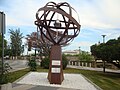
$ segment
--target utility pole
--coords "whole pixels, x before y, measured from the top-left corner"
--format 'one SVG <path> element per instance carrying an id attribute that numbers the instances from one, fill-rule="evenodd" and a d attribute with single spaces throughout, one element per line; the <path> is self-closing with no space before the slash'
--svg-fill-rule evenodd
<path id="1" fill-rule="evenodd" d="M 105 74 L 105 60 L 103 60 L 103 71 Z M 105 43 L 105 36 L 107 35 L 102 35 L 103 39 L 103 43 Z"/>
<path id="2" fill-rule="evenodd" d="M 2 73 L 1 73 L 3 76 L 4 72 L 4 40 L 5 28 L 5 16 L 4 12 L 0 12 L 0 32 L 2 35 L 2 62 L 1 60 L 2 66 L 2 71 L 1 69 Z"/>

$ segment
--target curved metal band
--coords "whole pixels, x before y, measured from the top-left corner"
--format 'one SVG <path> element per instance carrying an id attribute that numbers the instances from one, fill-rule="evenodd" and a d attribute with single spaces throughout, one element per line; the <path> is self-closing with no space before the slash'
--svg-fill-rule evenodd
<path id="1" fill-rule="evenodd" d="M 37 11 L 36 15 L 36 19 L 39 20 L 38 14 L 40 14 L 37 12 L 41 11 L 53 11 L 61 14 L 65 16 L 73 22 L 75 23 L 75 26 L 76 24 L 79 30 L 80 28 L 80 24 L 71 16 L 65 12 L 62 11 L 58 9 L 47 7 L 42 7 L 44 8 L 41 8 Z"/>

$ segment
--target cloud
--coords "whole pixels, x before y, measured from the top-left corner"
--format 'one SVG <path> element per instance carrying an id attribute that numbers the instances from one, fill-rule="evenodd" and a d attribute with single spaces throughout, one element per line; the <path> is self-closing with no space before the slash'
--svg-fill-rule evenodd
<path id="1" fill-rule="evenodd" d="M 63 48 L 63 50 L 72 50 L 79 49 L 79 46 L 81 50 L 88 51 L 90 52 L 90 46 L 96 43 L 92 42 L 86 41 L 81 41 L 77 42 L 73 41 L 69 46 Z"/>
<path id="2" fill-rule="evenodd" d="M 86 47 L 93 45 L 93 43 L 88 41 L 83 41 L 79 43 L 79 46 Z"/>
<path id="3" fill-rule="evenodd" d="M 120 13 L 119 9 L 120 7 L 119 5 L 120 1 L 118 0 L 90 0 L 92 1 L 84 0 L 77 0 L 73 2 L 74 1 L 67 0 L 63 0 L 60 2 L 65 2 L 65 1 L 69 2 L 72 7 L 75 8 L 78 13 L 80 18 L 80 22 L 83 28 L 84 27 L 93 28 L 106 29 L 117 28 L 115 27 L 120 28 Z M 7 19 L 7 25 L 28 25 L 34 25 L 35 17 L 35 15 L 38 9 L 46 4 L 46 3 L 51 0 L 45 0 L 41 2 L 38 0 L 28 0 L 30 1 L 22 0 L 14 0 L 12 1 L 6 0 L 4 4 L 9 8 L 4 8 L 6 13 Z M 58 3 L 60 1 L 58 0 L 53 0 Z"/>
<path id="4" fill-rule="evenodd" d="M 118 38 L 116 37 L 120 36 L 120 4 L 120 0 L 73 0 L 52 0 L 58 3 L 59 2 L 67 2 L 78 12 L 80 20 L 81 27 L 81 31 L 79 36 L 76 38 L 75 39 L 69 47 L 68 45 L 68 48 L 73 49 L 78 48 L 78 46 L 82 46 L 80 47 L 85 50 L 89 50 L 89 46 L 100 40 L 102 40 L 101 37 L 102 34 L 106 34 L 106 41 L 113 38 Z M 36 19 L 35 15 L 38 9 L 43 6 L 49 1 L 52 1 L 50 0 L 12 0 L 0 0 L 2 1 L 2 5 L 0 2 L 0 11 L 4 11 L 6 14 L 6 18 L 7 26 L 9 26 L 11 28 L 13 26 L 21 27 L 20 28 L 24 30 L 22 32 L 26 34 L 26 33 L 30 33 L 34 30 L 36 30 L 36 25 L 35 27 L 34 22 Z M 74 16 L 74 13 L 73 14 Z"/>
<path id="5" fill-rule="evenodd" d="M 5 8 L 5 10 L 7 17 L 7 25 L 14 25 L 18 26 L 16 25 L 23 26 L 27 26 L 34 25 L 34 20 L 35 22 L 36 18 L 35 16 L 38 9 L 42 7 L 49 1 L 51 0 L 43 0 L 42 2 L 38 0 L 28 0 L 30 1 L 24 0 L 13 0 L 12 2 L 8 0 L 9 4 L 9 8 Z M 55 0 L 55 2 L 59 2 L 59 0 Z M 63 1 L 65 0 L 61 0 Z M 7 2 L 6 4 L 8 4 Z"/>
<path id="6" fill-rule="evenodd" d="M 11 25 L 14 26 L 12 25 L 18 26 L 16 25 L 23 26 L 27 26 L 25 25 L 29 26 L 27 25 L 31 26 L 29 25 L 34 25 L 34 22 L 36 18 L 35 19 L 35 15 L 38 9 L 44 5 L 45 5 L 45 3 L 43 3 L 48 1 L 46 0 L 43 1 L 45 2 L 41 2 L 38 0 L 33 1 L 35 0 L 28 0 L 30 1 L 24 0 L 15 0 L 11 1 L 7 0 L 9 2 L 5 3 L 5 7 L 7 4 L 8 8 L 4 8 L 4 12 L 6 13 L 7 23 L 7 25 Z"/>
<path id="7" fill-rule="evenodd" d="M 81 0 L 78 2 L 81 4 L 77 4 L 76 3 L 75 8 L 77 8 L 80 16 L 81 25 L 84 27 L 98 28 L 103 30 L 106 29 L 112 29 L 118 27 L 116 28 L 120 28 L 120 13 L 119 9 L 120 7 L 119 5 L 120 1 L 118 0 L 99 0 L 101 1 L 97 0 L 91 0 L 91 2 L 88 2 L 88 0 L 83 1 L 85 2 L 81 1 Z M 80 3 L 82 2 L 82 4 Z"/>

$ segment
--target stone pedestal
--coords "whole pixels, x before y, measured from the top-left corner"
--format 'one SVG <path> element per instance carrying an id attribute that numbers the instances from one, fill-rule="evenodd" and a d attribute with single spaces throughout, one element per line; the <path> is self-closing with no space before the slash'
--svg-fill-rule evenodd
<path id="1" fill-rule="evenodd" d="M 64 78 L 63 73 L 62 61 L 62 57 L 61 46 L 59 45 L 54 45 L 53 47 L 52 45 L 50 56 L 50 63 L 49 68 L 48 79 L 51 85 L 52 84 L 61 84 Z"/>

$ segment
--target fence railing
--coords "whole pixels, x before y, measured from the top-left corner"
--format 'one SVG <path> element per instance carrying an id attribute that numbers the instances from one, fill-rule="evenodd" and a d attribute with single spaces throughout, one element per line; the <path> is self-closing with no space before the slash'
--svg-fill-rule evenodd
<path id="1" fill-rule="evenodd" d="M 69 60 L 68 63 L 68 65 L 79 66 L 84 67 L 88 67 L 99 68 L 103 68 L 103 62 L 89 61 L 85 61 L 73 60 Z M 118 69 L 116 66 L 110 63 L 107 63 L 106 61 L 106 66 L 105 67 L 109 69 Z"/>
<path id="2" fill-rule="evenodd" d="M 86 67 L 95 67 L 96 65 L 95 61 L 81 61 L 75 60 L 77 61 L 71 60 L 68 62 L 68 66 L 69 65 L 81 66 Z"/>

